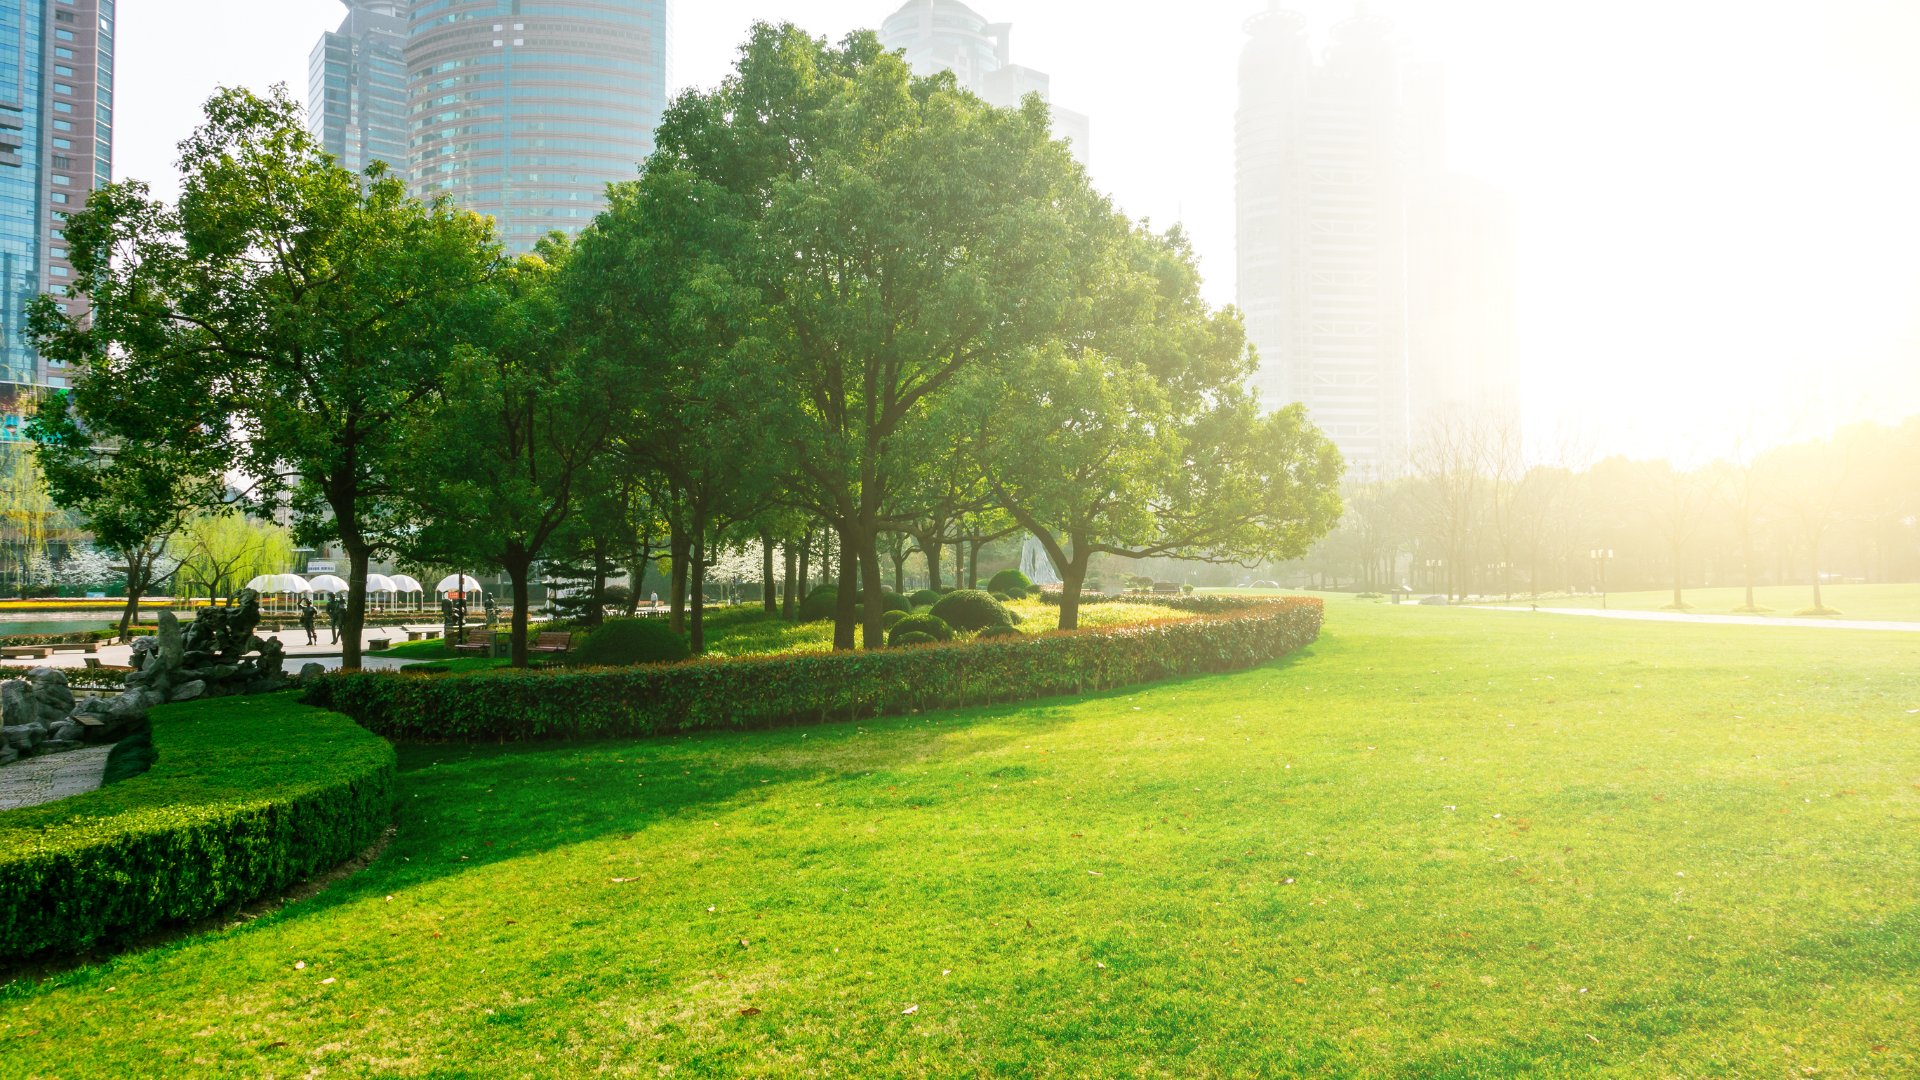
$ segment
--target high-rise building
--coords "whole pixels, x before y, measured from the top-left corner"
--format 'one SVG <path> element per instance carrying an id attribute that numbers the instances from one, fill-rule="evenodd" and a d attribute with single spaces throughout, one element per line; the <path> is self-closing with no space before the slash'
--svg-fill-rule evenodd
<path id="1" fill-rule="evenodd" d="M 406 58 L 409 80 L 408 176 L 413 193 L 427 199 L 446 191 L 467 209 L 492 216 L 511 251 L 526 251 L 550 231 L 579 232 L 604 206 L 606 184 L 633 178 L 653 147 L 653 129 L 666 102 L 671 44 L 669 34 L 671 0 L 415 0 L 410 10 Z"/>
<path id="2" fill-rule="evenodd" d="M 408 88 L 404 53 L 408 31 L 405 0 L 342 0 L 349 12 L 337 31 L 323 34 L 310 56 L 308 120 L 314 137 L 349 170 L 361 173 L 376 160 L 386 162 L 396 175 L 404 175 L 406 167 Z"/>
<path id="3" fill-rule="evenodd" d="M 25 306 L 37 293 L 52 293 L 69 313 L 84 313 L 85 298 L 67 295 L 72 272 L 62 229 L 68 214 L 82 205 L 92 189 L 111 180 L 113 126 L 114 0 L 0 0 L 0 440 L 18 440 L 26 388 L 36 385 L 65 386 L 65 371 L 43 364 L 26 332 Z"/>
<path id="4" fill-rule="evenodd" d="M 953 72 L 959 85 L 996 107 L 1015 107 L 1027 93 L 1035 93 L 1051 104 L 1049 75 L 1010 62 L 1011 23 L 990 23 L 958 0 L 910 0 L 883 21 L 879 36 L 884 49 L 903 52 L 915 75 L 926 76 L 945 69 Z M 1090 161 L 1090 119 L 1084 114 L 1052 106 L 1052 131 L 1056 138 L 1068 140 L 1071 154 L 1085 167 Z"/>
<path id="5" fill-rule="evenodd" d="M 1389 20 L 1359 12 L 1332 28 L 1333 44 L 1316 60 L 1302 15 L 1272 7 L 1248 21 L 1236 123 L 1238 299 L 1262 363 L 1256 382 L 1265 408 L 1300 401 L 1358 471 L 1397 469 L 1423 416 L 1450 404 L 1480 408 L 1517 399 L 1517 345 L 1512 200 L 1488 184 L 1446 171 L 1444 74 L 1437 65 L 1403 65 Z"/>

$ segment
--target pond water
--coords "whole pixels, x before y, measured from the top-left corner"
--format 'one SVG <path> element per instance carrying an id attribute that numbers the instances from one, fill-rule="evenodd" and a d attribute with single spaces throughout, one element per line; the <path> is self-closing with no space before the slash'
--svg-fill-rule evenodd
<path id="1" fill-rule="evenodd" d="M 86 620 L 0 620 L 0 636 L 68 634 L 99 630 L 106 630 L 117 627 L 117 621 L 90 619 Z"/>

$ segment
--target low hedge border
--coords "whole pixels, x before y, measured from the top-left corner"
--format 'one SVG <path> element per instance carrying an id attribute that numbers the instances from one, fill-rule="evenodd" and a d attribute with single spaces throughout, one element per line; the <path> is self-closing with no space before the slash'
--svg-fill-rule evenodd
<path id="1" fill-rule="evenodd" d="M 1324 609 L 1318 598 L 1290 597 L 1274 600 L 1245 600 L 1221 616 L 862 652 L 709 659 L 630 668 L 529 672 L 506 669 L 427 679 L 393 672 L 338 672 L 317 680 L 306 690 L 307 703 L 345 713 L 376 734 L 396 739 L 501 741 L 552 738 L 633 737 L 702 728 L 744 728 L 1009 701 L 1103 689 L 1183 675 L 1242 670 L 1275 659 L 1317 639 Z"/>
<path id="2" fill-rule="evenodd" d="M 395 796 L 396 756 L 392 747 L 343 716 L 306 706 L 292 693 L 225 698 L 158 707 L 150 715 L 159 758 L 150 771 L 88 793 L 42 805 L 0 812 L 0 959 L 12 960 L 44 953 L 73 953 L 160 927 L 225 911 L 344 861 L 374 843 L 390 822 Z"/>

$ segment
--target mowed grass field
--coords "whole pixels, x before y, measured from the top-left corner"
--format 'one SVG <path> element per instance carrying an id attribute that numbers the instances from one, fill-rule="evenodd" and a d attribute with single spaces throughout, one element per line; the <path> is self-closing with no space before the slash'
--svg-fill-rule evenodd
<path id="1" fill-rule="evenodd" d="M 1920 634 L 1671 625 L 1332 600 L 1320 643 L 1268 668 L 1080 699 L 775 731 L 574 745 L 404 747 L 398 837 L 374 866 L 276 914 L 33 980 L 17 977 L 0 992 L 0 1074 L 10 1077 L 1125 1076 L 1208 1077 L 1911 1077 L 1920 1075 L 1920 738 Z"/>
<path id="2" fill-rule="evenodd" d="M 1871 621 L 1920 621 L 1920 584 L 1834 584 L 1821 587 L 1823 604 L 1842 613 L 1838 618 Z M 1747 603 L 1744 587 L 1689 588 L 1682 595 L 1694 614 L 1759 614 L 1770 617 L 1795 617 L 1795 612 L 1813 605 L 1812 588 L 1807 585 L 1757 587 L 1754 591 L 1756 605 L 1773 610 L 1757 613 L 1737 612 L 1733 609 Z M 1615 610 L 1659 611 L 1672 604 L 1672 589 L 1608 594 L 1605 606 Z M 1601 596 L 1555 596 L 1538 602 L 1545 608 L 1601 608 Z M 1521 596 L 1510 603 L 1524 605 L 1534 602 Z M 1491 603 L 1508 603 L 1497 598 Z"/>

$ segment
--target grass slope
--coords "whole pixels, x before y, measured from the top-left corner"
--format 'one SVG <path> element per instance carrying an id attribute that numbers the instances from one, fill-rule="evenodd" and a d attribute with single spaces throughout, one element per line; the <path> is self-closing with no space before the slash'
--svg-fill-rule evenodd
<path id="1" fill-rule="evenodd" d="M 37 1077 L 962 1076 L 1322 1076 L 1389 1077 L 1912 1076 L 1920 1073 L 1920 907 L 1914 828 L 1920 817 L 1919 641 L 1894 633 L 1673 625 L 1333 603 L 1321 644 L 1267 669 L 1091 698 L 806 729 L 569 746 L 404 747 L 399 836 L 375 867 L 277 915 L 0 993 L 0 1074 Z"/>
<path id="2" fill-rule="evenodd" d="M 1871 621 L 1920 621 L 1920 584 L 1837 584 L 1822 586 L 1822 600 L 1827 607 L 1842 612 L 1841 618 Z M 1744 587 L 1688 588 L 1682 596 L 1695 614 L 1759 614 L 1771 617 L 1795 617 L 1795 612 L 1812 606 L 1813 599 L 1810 585 L 1766 586 L 1755 588 L 1755 603 L 1772 611 L 1753 613 L 1734 611 L 1746 602 Z M 1665 590 L 1611 594 L 1606 597 L 1606 607 L 1616 610 L 1661 611 L 1672 603 L 1672 589 Z M 1545 608 L 1601 608 L 1600 596 L 1555 596 L 1539 602 Z M 1521 596 L 1512 603 L 1525 604 L 1533 602 Z"/>

